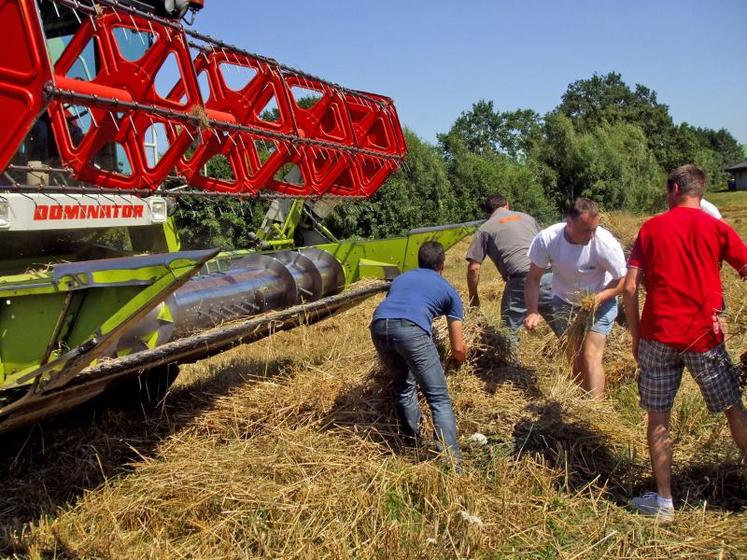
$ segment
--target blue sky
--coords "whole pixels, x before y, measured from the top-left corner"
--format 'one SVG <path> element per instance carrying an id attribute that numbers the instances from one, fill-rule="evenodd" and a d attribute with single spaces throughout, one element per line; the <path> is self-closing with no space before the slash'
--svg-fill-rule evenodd
<path id="1" fill-rule="evenodd" d="M 564 1 L 407 1 L 377 0 L 368 2 L 335 0 L 267 2 L 260 3 L 249 0 L 208 0 L 194 27 L 200 31 L 344 85 L 390 96 L 395 100 L 402 122 L 427 141 L 435 142 L 437 133 L 447 131 L 459 114 L 481 98 L 492 100 L 498 110 L 530 108 L 542 113 L 554 109 L 570 82 L 591 77 L 593 73 L 619 72 L 631 87 L 638 82 L 656 91 L 659 101 L 668 105 L 675 122 L 728 130 L 742 143 L 747 143 L 747 0 L 696 1 L 692 0 Z"/>

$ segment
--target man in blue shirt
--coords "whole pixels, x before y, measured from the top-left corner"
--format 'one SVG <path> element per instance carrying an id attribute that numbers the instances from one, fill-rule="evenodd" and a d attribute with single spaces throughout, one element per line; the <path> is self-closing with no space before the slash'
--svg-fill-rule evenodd
<path id="1" fill-rule="evenodd" d="M 421 416 L 416 393 L 416 382 L 430 406 L 439 447 L 445 446 L 459 462 L 460 450 L 456 432 L 456 423 L 443 368 L 431 334 L 432 320 L 439 315 L 446 315 L 452 356 L 460 364 L 466 359 L 466 347 L 462 336 L 463 306 L 459 294 L 442 276 L 445 259 L 444 248 L 439 242 L 425 242 L 418 251 L 418 268 L 394 278 L 387 297 L 375 310 L 370 328 L 373 342 L 382 362 L 391 374 L 395 396 L 395 405 L 402 433 L 408 443 L 415 443 L 419 433 Z"/>

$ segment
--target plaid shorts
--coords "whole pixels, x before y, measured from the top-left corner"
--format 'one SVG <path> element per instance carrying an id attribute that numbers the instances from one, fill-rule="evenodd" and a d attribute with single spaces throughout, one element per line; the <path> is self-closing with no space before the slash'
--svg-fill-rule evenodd
<path id="1" fill-rule="evenodd" d="M 723 411 L 734 405 L 741 405 L 741 394 L 739 386 L 739 372 L 732 362 L 723 344 L 705 352 L 681 351 L 659 342 L 640 339 L 638 359 L 640 371 L 638 383 L 641 407 L 652 412 L 666 412 L 671 410 L 677 392 L 679 388 L 684 367 L 688 368 L 700 389 L 709 411 L 714 412 Z"/>

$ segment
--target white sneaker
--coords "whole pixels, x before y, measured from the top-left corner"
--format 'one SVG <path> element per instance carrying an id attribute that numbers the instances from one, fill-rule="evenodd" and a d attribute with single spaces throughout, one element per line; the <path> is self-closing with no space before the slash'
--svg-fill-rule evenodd
<path id="1" fill-rule="evenodd" d="M 671 506 L 661 506 L 657 501 L 657 492 L 647 492 L 643 496 L 632 498 L 631 503 L 633 508 L 643 515 L 655 517 L 663 521 L 672 521 L 674 518 L 674 508 Z"/>

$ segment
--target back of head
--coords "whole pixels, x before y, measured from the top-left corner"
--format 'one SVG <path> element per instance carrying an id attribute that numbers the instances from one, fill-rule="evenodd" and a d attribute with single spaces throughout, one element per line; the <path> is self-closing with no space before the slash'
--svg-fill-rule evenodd
<path id="1" fill-rule="evenodd" d="M 500 193 L 494 193 L 487 197 L 483 204 L 483 209 L 487 215 L 491 215 L 496 209 L 505 207 L 508 203 L 507 199 Z"/>
<path id="2" fill-rule="evenodd" d="M 434 241 L 428 241 L 421 246 L 418 252 L 418 266 L 421 268 L 430 269 L 435 271 L 439 271 L 443 268 L 445 260 L 445 252 L 441 243 Z"/>
<path id="3" fill-rule="evenodd" d="M 596 203 L 590 199 L 582 197 L 575 199 L 574 203 L 569 206 L 566 211 L 566 217 L 576 220 L 583 214 L 588 214 L 589 217 L 594 218 L 599 215 L 599 209 Z"/>
<path id="4" fill-rule="evenodd" d="M 702 198 L 706 190 L 706 176 L 704 171 L 696 165 L 688 164 L 679 167 L 672 171 L 668 177 L 667 182 L 667 191 L 671 194 L 674 190 L 676 184 L 679 188 L 679 195 L 693 197 Z"/>

